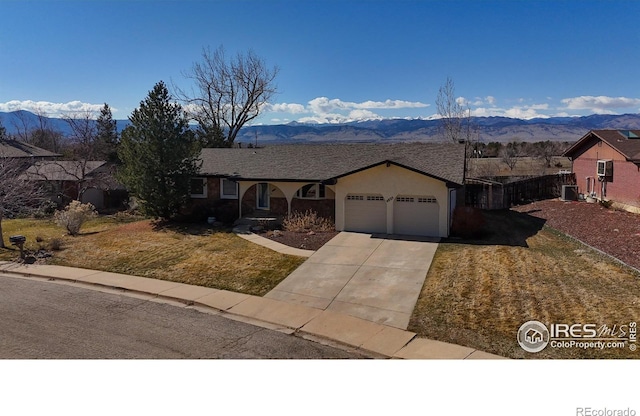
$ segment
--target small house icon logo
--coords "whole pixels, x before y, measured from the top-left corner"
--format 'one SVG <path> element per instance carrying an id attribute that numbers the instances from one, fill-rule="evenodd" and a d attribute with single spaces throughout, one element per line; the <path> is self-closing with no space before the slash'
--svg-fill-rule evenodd
<path id="1" fill-rule="evenodd" d="M 542 351 L 546 347 L 549 342 L 549 332 L 546 326 L 542 323 L 538 321 L 529 321 L 520 326 L 517 336 L 518 342 L 523 349 L 528 352 L 534 353 Z"/>

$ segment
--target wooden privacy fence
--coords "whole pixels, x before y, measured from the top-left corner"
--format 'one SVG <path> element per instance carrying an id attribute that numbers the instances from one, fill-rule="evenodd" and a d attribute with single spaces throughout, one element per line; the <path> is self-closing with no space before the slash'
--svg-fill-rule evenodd
<path id="1" fill-rule="evenodd" d="M 560 197 L 563 185 L 576 185 L 576 179 L 574 173 L 564 173 L 560 174 L 549 175 L 527 178 L 505 183 L 495 179 L 508 179 L 506 178 L 494 178 L 494 180 L 479 178 L 468 178 L 465 185 L 465 204 L 472 207 L 491 210 L 500 209 L 507 209 L 514 205 L 532 201 Z"/>

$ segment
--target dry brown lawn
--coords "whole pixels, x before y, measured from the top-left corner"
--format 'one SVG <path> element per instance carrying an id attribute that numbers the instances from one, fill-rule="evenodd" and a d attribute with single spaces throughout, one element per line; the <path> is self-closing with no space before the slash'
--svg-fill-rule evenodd
<path id="1" fill-rule="evenodd" d="M 63 230 L 48 220 L 3 220 L 3 225 L 6 243 L 9 235 L 22 234 L 28 238 L 27 250 L 36 250 L 40 246 L 46 247 L 54 239 L 62 240 L 62 250 L 53 252 L 53 257 L 47 260 L 52 264 L 86 268 L 154 278 L 235 291 L 255 295 L 264 295 L 302 263 L 304 258 L 284 255 L 246 241 L 229 232 L 212 230 L 205 225 L 163 225 L 147 220 L 124 223 L 104 217 L 84 225 L 79 237 L 64 236 Z M 0 260 L 16 259 L 16 250 L 0 250 Z M 36 237 L 40 237 L 41 243 L 36 243 Z"/>
<path id="2" fill-rule="evenodd" d="M 475 241 L 449 240 L 440 244 L 413 314 L 409 329 L 422 336 L 472 347 L 511 358 L 640 358 L 640 352 L 623 349 L 589 350 L 547 348 L 541 352 L 533 354 L 522 350 L 516 340 L 517 329 L 526 321 L 537 320 L 546 323 L 583 323 L 606 324 L 610 327 L 640 320 L 640 277 L 632 270 L 544 225 L 544 220 L 513 211 L 485 212 L 487 234 Z"/>

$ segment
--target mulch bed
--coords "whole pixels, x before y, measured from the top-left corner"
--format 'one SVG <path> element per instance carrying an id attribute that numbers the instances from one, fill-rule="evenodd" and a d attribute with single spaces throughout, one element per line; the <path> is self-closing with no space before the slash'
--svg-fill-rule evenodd
<path id="1" fill-rule="evenodd" d="M 554 199 L 535 202 L 512 208 L 513 210 L 546 220 L 546 225 L 563 232 L 624 262 L 633 267 L 640 269 L 640 215 L 628 212 L 605 207 L 598 203 L 576 202 L 567 202 Z"/>
<path id="2" fill-rule="evenodd" d="M 260 235 L 291 247 L 310 250 L 317 250 L 338 234 L 338 232 L 313 232 L 301 233 L 286 231 L 268 231 L 261 234 Z"/>

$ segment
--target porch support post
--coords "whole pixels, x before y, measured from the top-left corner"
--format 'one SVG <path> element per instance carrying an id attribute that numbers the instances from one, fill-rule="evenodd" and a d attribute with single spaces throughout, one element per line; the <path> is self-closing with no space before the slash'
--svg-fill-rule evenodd
<path id="1" fill-rule="evenodd" d="M 287 201 L 288 206 L 288 210 L 287 212 L 289 216 L 291 214 L 292 206 L 292 201 L 295 195 L 299 188 L 307 183 L 291 182 L 276 182 L 275 185 L 277 185 L 284 194 Z"/>

